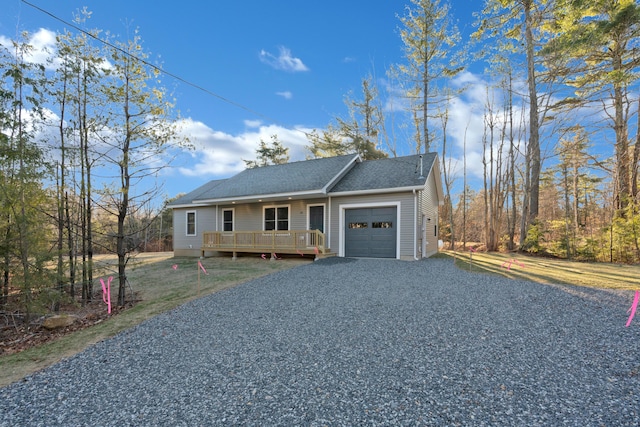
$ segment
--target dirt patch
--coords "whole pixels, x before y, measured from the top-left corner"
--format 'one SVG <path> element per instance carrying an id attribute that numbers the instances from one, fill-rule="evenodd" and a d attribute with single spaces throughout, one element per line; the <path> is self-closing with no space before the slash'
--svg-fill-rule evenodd
<path id="1" fill-rule="evenodd" d="M 46 316 L 37 317 L 27 325 L 21 315 L 12 313 L 0 313 L 0 355 L 10 355 L 53 341 L 73 332 L 93 326 L 109 318 L 117 315 L 134 304 L 129 304 L 124 307 L 112 307 L 112 313 L 108 314 L 106 305 L 102 301 L 95 300 L 83 306 L 68 305 L 60 308 L 59 314 L 68 314 L 77 317 L 77 321 L 69 326 L 52 330 L 45 329 L 42 324 Z"/>

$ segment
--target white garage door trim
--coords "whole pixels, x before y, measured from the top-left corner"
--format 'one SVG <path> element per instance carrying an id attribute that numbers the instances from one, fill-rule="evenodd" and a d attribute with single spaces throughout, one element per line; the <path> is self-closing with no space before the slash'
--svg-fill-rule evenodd
<path id="1" fill-rule="evenodd" d="M 345 256 L 345 220 L 346 210 L 357 208 L 373 208 L 396 207 L 397 217 L 396 244 L 396 259 L 400 259 L 401 209 L 401 201 L 395 202 L 387 202 L 379 203 L 381 202 L 364 203 L 342 204 L 339 205 L 339 246 L 338 256 L 343 257 Z"/>

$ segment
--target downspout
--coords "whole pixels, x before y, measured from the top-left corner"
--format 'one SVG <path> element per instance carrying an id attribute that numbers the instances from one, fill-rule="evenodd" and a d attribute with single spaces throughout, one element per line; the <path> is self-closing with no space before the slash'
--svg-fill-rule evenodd
<path id="1" fill-rule="evenodd" d="M 331 248 L 331 224 L 332 226 L 331 217 L 331 196 L 328 196 L 327 210 L 326 215 L 327 215 L 326 222 L 327 226 L 327 230 L 325 230 L 326 234 L 325 239 L 326 237 L 325 245 Z"/>
<path id="2" fill-rule="evenodd" d="M 418 215 L 418 195 L 417 191 L 413 188 L 414 200 L 414 246 L 413 244 L 414 250 L 414 260 L 419 260 L 418 253 L 417 240 L 418 242 L 418 233 L 419 227 L 417 223 Z"/>

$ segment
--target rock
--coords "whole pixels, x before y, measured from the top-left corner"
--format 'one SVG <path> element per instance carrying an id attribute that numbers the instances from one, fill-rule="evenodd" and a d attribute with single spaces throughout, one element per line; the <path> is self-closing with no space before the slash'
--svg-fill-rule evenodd
<path id="1" fill-rule="evenodd" d="M 45 329 L 50 330 L 58 329 L 70 326 L 74 324 L 75 322 L 79 320 L 77 316 L 70 315 L 66 314 L 58 315 L 46 318 L 43 322 L 42 325 Z"/>

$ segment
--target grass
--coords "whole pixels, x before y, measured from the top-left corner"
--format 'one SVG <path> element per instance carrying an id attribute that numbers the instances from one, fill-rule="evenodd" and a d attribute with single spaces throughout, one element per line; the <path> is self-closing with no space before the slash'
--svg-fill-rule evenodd
<path id="1" fill-rule="evenodd" d="M 490 253 L 480 252 L 462 252 L 445 251 L 438 255 L 451 258 L 458 268 L 475 272 L 496 274 L 516 279 L 524 279 L 549 284 L 566 284 L 603 289 L 620 290 L 635 290 L 640 289 L 640 266 L 620 264 L 575 262 L 558 259 L 535 257 L 518 254 Z"/>
<path id="2" fill-rule="evenodd" d="M 130 286 L 128 292 L 134 291 L 136 298 L 140 300 L 135 305 L 100 323 L 77 331 L 45 344 L 15 354 L 0 356 L 0 388 L 83 350 L 93 344 L 113 336 L 156 315 L 174 308 L 198 297 L 213 293 L 274 272 L 311 262 L 310 258 L 291 257 L 276 261 L 264 260 L 257 256 L 241 257 L 234 261 L 226 257 L 203 259 L 202 263 L 208 275 L 198 268 L 197 260 L 193 258 L 173 258 L 173 253 L 149 254 L 139 255 L 129 263 L 127 276 Z M 99 256 L 96 260 L 96 269 L 106 275 L 117 275 L 116 261 L 113 257 Z M 117 299 L 117 278 L 112 283 L 112 302 Z M 102 287 L 96 279 L 97 289 Z"/>

